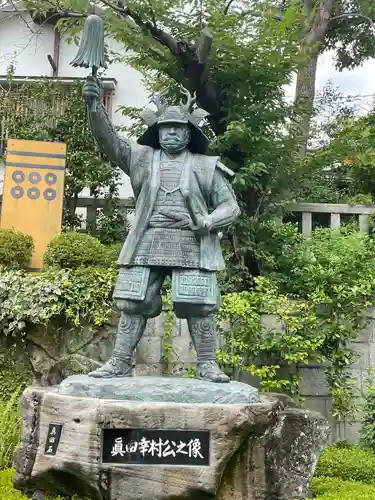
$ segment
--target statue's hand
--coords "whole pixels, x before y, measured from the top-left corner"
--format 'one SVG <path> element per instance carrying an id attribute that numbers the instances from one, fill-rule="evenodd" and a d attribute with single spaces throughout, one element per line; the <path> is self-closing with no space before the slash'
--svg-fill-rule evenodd
<path id="1" fill-rule="evenodd" d="M 83 87 L 83 97 L 86 105 L 89 106 L 95 101 L 98 103 L 100 102 L 102 94 L 102 87 L 100 81 L 96 78 L 92 76 L 88 76 L 85 83 Z"/>
<path id="2" fill-rule="evenodd" d="M 192 230 L 196 233 L 202 236 L 207 235 L 210 233 L 212 225 L 210 215 L 203 216 L 199 215 L 197 217 L 197 221 L 196 225 L 192 225 Z"/>

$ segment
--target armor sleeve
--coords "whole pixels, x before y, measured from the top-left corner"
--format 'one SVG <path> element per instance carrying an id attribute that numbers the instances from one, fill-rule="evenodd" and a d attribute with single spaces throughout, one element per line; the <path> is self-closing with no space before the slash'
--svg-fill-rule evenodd
<path id="1" fill-rule="evenodd" d="M 219 161 L 218 161 L 216 165 L 216 169 L 223 173 L 227 179 L 228 178 L 231 182 L 236 174 L 234 172 Z"/>
<path id="2" fill-rule="evenodd" d="M 213 230 L 216 230 L 230 225 L 239 216 L 240 211 L 234 191 L 226 174 L 221 168 L 216 168 L 215 171 L 211 188 L 210 205 L 211 203 L 212 211 L 210 214 L 211 226 Z"/>
<path id="3" fill-rule="evenodd" d="M 117 166 L 128 175 L 132 174 L 130 173 L 131 165 L 136 164 L 134 156 L 139 156 L 143 147 L 139 145 L 133 140 L 125 138 L 121 138 L 115 130 L 103 105 L 99 104 L 96 112 L 89 112 L 89 123 L 93 136 L 102 150 L 107 156 L 111 162 Z"/>

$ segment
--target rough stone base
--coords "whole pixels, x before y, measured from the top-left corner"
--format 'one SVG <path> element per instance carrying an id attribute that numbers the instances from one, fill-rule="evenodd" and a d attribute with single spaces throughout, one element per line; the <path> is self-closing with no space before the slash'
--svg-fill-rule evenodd
<path id="1" fill-rule="evenodd" d="M 259 393 L 257 389 L 247 384 L 234 381 L 227 383 L 215 383 L 191 378 L 142 376 L 138 377 L 125 377 L 96 379 L 85 375 L 75 375 L 67 378 L 59 385 L 58 392 L 64 395 L 80 397 L 134 401 L 140 401 L 170 403 L 189 403 L 199 404 L 203 403 L 222 404 L 246 404 L 259 402 Z"/>
<path id="2" fill-rule="evenodd" d="M 39 490 L 71 496 L 75 493 L 97 500 L 278 500 L 305 499 L 317 461 L 327 439 L 328 424 L 321 415 L 290 407 L 290 401 L 285 406 L 285 398 L 272 397 L 253 404 L 195 404 L 122 401 L 76 397 L 59 394 L 56 389 L 29 387 L 22 396 L 23 422 L 23 434 L 22 443 L 17 455 L 15 486 L 25 491 Z M 192 430 L 211 430 L 211 461 L 208 467 L 112 465 L 101 464 L 101 437 L 103 428 L 124 428 Z M 55 456 L 44 455 L 49 424 L 64 424 L 59 445 Z"/>

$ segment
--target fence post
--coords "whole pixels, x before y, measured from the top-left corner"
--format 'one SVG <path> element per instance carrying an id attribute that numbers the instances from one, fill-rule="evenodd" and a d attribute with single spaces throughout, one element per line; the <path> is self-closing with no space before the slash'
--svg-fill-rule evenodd
<path id="1" fill-rule="evenodd" d="M 86 227 L 87 230 L 94 234 L 96 233 L 96 227 L 97 211 L 97 207 L 95 203 L 95 202 L 91 205 L 87 206 L 87 210 Z"/>
<path id="2" fill-rule="evenodd" d="M 311 236 L 312 230 L 312 213 L 310 212 L 302 212 L 302 234 L 307 237 Z"/>
<path id="3" fill-rule="evenodd" d="M 341 222 L 340 217 L 340 213 L 331 213 L 330 218 L 330 225 L 331 229 L 341 228 L 340 227 Z"/>
<path id="4" fill-rule="evenodd" d="M 368 214 L 360 214 L 359 217 L 359 224 L 360 232 L 367 234 L 369 229 L 369 220 L 368 222 L 369 217 Z"/>

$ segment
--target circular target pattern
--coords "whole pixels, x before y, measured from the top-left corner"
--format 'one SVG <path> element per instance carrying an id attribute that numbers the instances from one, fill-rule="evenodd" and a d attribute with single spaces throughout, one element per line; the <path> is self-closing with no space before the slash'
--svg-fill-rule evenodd
<path id="1" fill-rule="evenodd" d="M 12 180 L 15 182 L 20 183 L 24 181 L 25 180 L 25 176 L 24 172 L 17 170 L 18 171 L 14 171 L 12 175 Z"/>
<path id="2" fill-rule="evenodd" d="M 24 194 L 24 189 L 20 186 L 14 186 L 11 190 L 11 194 L 14 198 L 18 199 L 22 197 Z"/>
<path id="3" fill-rule="evenodd" d="M 33 173 L 30 173 L 28 178 L 29 178 L 30 183 L 35 184 L 39 183 L 41 181 L 41 177 L 40 173 L 36 172 L 31 172 Z"/>
<path id="4" fill-rule="evenodd" d="M 30 188 L 29 190 L 28 188 L 27 194 L 29 198 L 34 200 L 39 198 L 40 194 L 40 192 L 38 188 Z"/>
<path id="5" fill-rule="evenodd" d="M 44 198 L 49 201 L 54 200 L 56 197 L 56 192 L 55 190 L 48 188 L 50 189 L 46 189 L 43 194 Z"/>
<path id="6" fill-rule="evenodd" d="M 49 173 L 45 175 L 45 181 L 48 185 L 52 185 L 56 183 L 57 181 L 57 176 L 53 173 Z"/>

